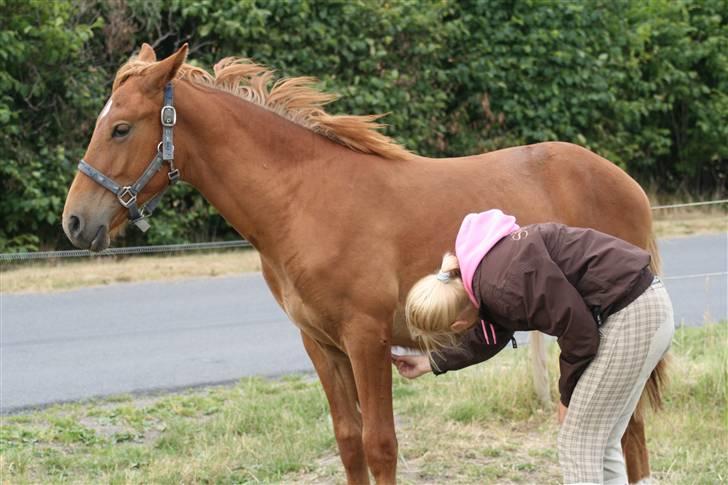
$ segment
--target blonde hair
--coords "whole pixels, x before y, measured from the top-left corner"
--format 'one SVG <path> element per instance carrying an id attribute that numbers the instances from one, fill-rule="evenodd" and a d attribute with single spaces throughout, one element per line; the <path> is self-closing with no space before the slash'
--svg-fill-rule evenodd
<path id="1" fill-rule="evenodd" d="M 456 341 L 455 337 L 456 333 L 450 327 L 457 317 L 470 303 L 469 299 L 460 276 L 458 259 L 452 254 L 447 252 L 443 258 L 441 267 L 438 273 L 429 275 L 419 280 L 411 289 L 406 299 L 405 310 L 406 321 L 410 332 L 419 342 L 425 352 L 431 354 L 445 348 L 454 347 Z"/>

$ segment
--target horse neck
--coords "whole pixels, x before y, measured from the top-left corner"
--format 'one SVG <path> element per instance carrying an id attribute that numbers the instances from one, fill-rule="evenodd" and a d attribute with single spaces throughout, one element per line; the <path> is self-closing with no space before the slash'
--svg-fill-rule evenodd
<path id="1" fill-rule="evenodd" d="M 296 241 L 302 236 L 296 232 L 296 220 L 315 221 L 324 215 L 325 207 L 338 195 L 332 193 L 349 184 L 347 167 L 354 165 L 357 157 L 378 158 L 357 153 L 259 106 L 224 92 L 187 82 L 180 82 L 177 90 L 178 126 L 175 135 L 178 159 L 184 180 L 196 187 L 239 233 L 247 239 L 264 255 L 278 260 L 287 257 L 283 248 L 295 251 Z"/>

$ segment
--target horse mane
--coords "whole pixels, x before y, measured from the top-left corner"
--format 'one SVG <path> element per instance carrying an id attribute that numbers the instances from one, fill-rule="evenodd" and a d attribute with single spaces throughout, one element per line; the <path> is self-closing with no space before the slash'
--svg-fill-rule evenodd
<path id="1" fill-rule="evenodd" d="M 181 66 L 176 76 L 177 79 L 185 79 L 229 93 L 267 109 L 301 126 L 327 137 L 333 141 L 359 152 L 378 155 L 387 159 L 409 159 L 414 155 L 389 137 L 379 131 L 384 125 L 376 121 L 384 115 L 332 115 L 326 112 L 323 107 L 336 99 L 336 95 L 323 92 L 314 87 L 317 80 L 311 77 L 276 78 L 274 71 L 247 58 L 226 57 L 213 66 L 214 76 L 201 68 L 186 63 Z M 153 63 L 133 57 L 119 69 L 113 84 L 112 92 L 133 76 L 142 75 Z"/>

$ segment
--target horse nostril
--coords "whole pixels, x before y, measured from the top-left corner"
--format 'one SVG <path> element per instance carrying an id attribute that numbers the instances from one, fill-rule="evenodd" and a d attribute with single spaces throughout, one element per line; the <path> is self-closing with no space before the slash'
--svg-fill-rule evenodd
<path id="1" fill-rule="evenodd" d="M 69 219 L 69 225 L 68 225 L 71 235 L 76 236 L 82 231 L 82 226 L 80 218 L 74 215 L 72 215 Z"/>

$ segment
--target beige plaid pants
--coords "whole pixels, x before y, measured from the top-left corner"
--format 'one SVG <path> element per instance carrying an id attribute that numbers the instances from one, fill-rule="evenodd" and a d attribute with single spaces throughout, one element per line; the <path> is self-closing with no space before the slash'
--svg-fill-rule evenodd
<path id="1" fill-rule="evenodd" d="M 674 321 L 671 301 L 662 283 L 657 278 L 648 289 L 628 306 L 608 317 L 600 329 L 600 345 L 596 356 L 580 378 L 573 393 L 565 420 L 558 437 L 559 460 L 566 484 L 627 484 L 628 480 L 620 442 L 651 372 L 669 348 L 674 331 Z"/>

